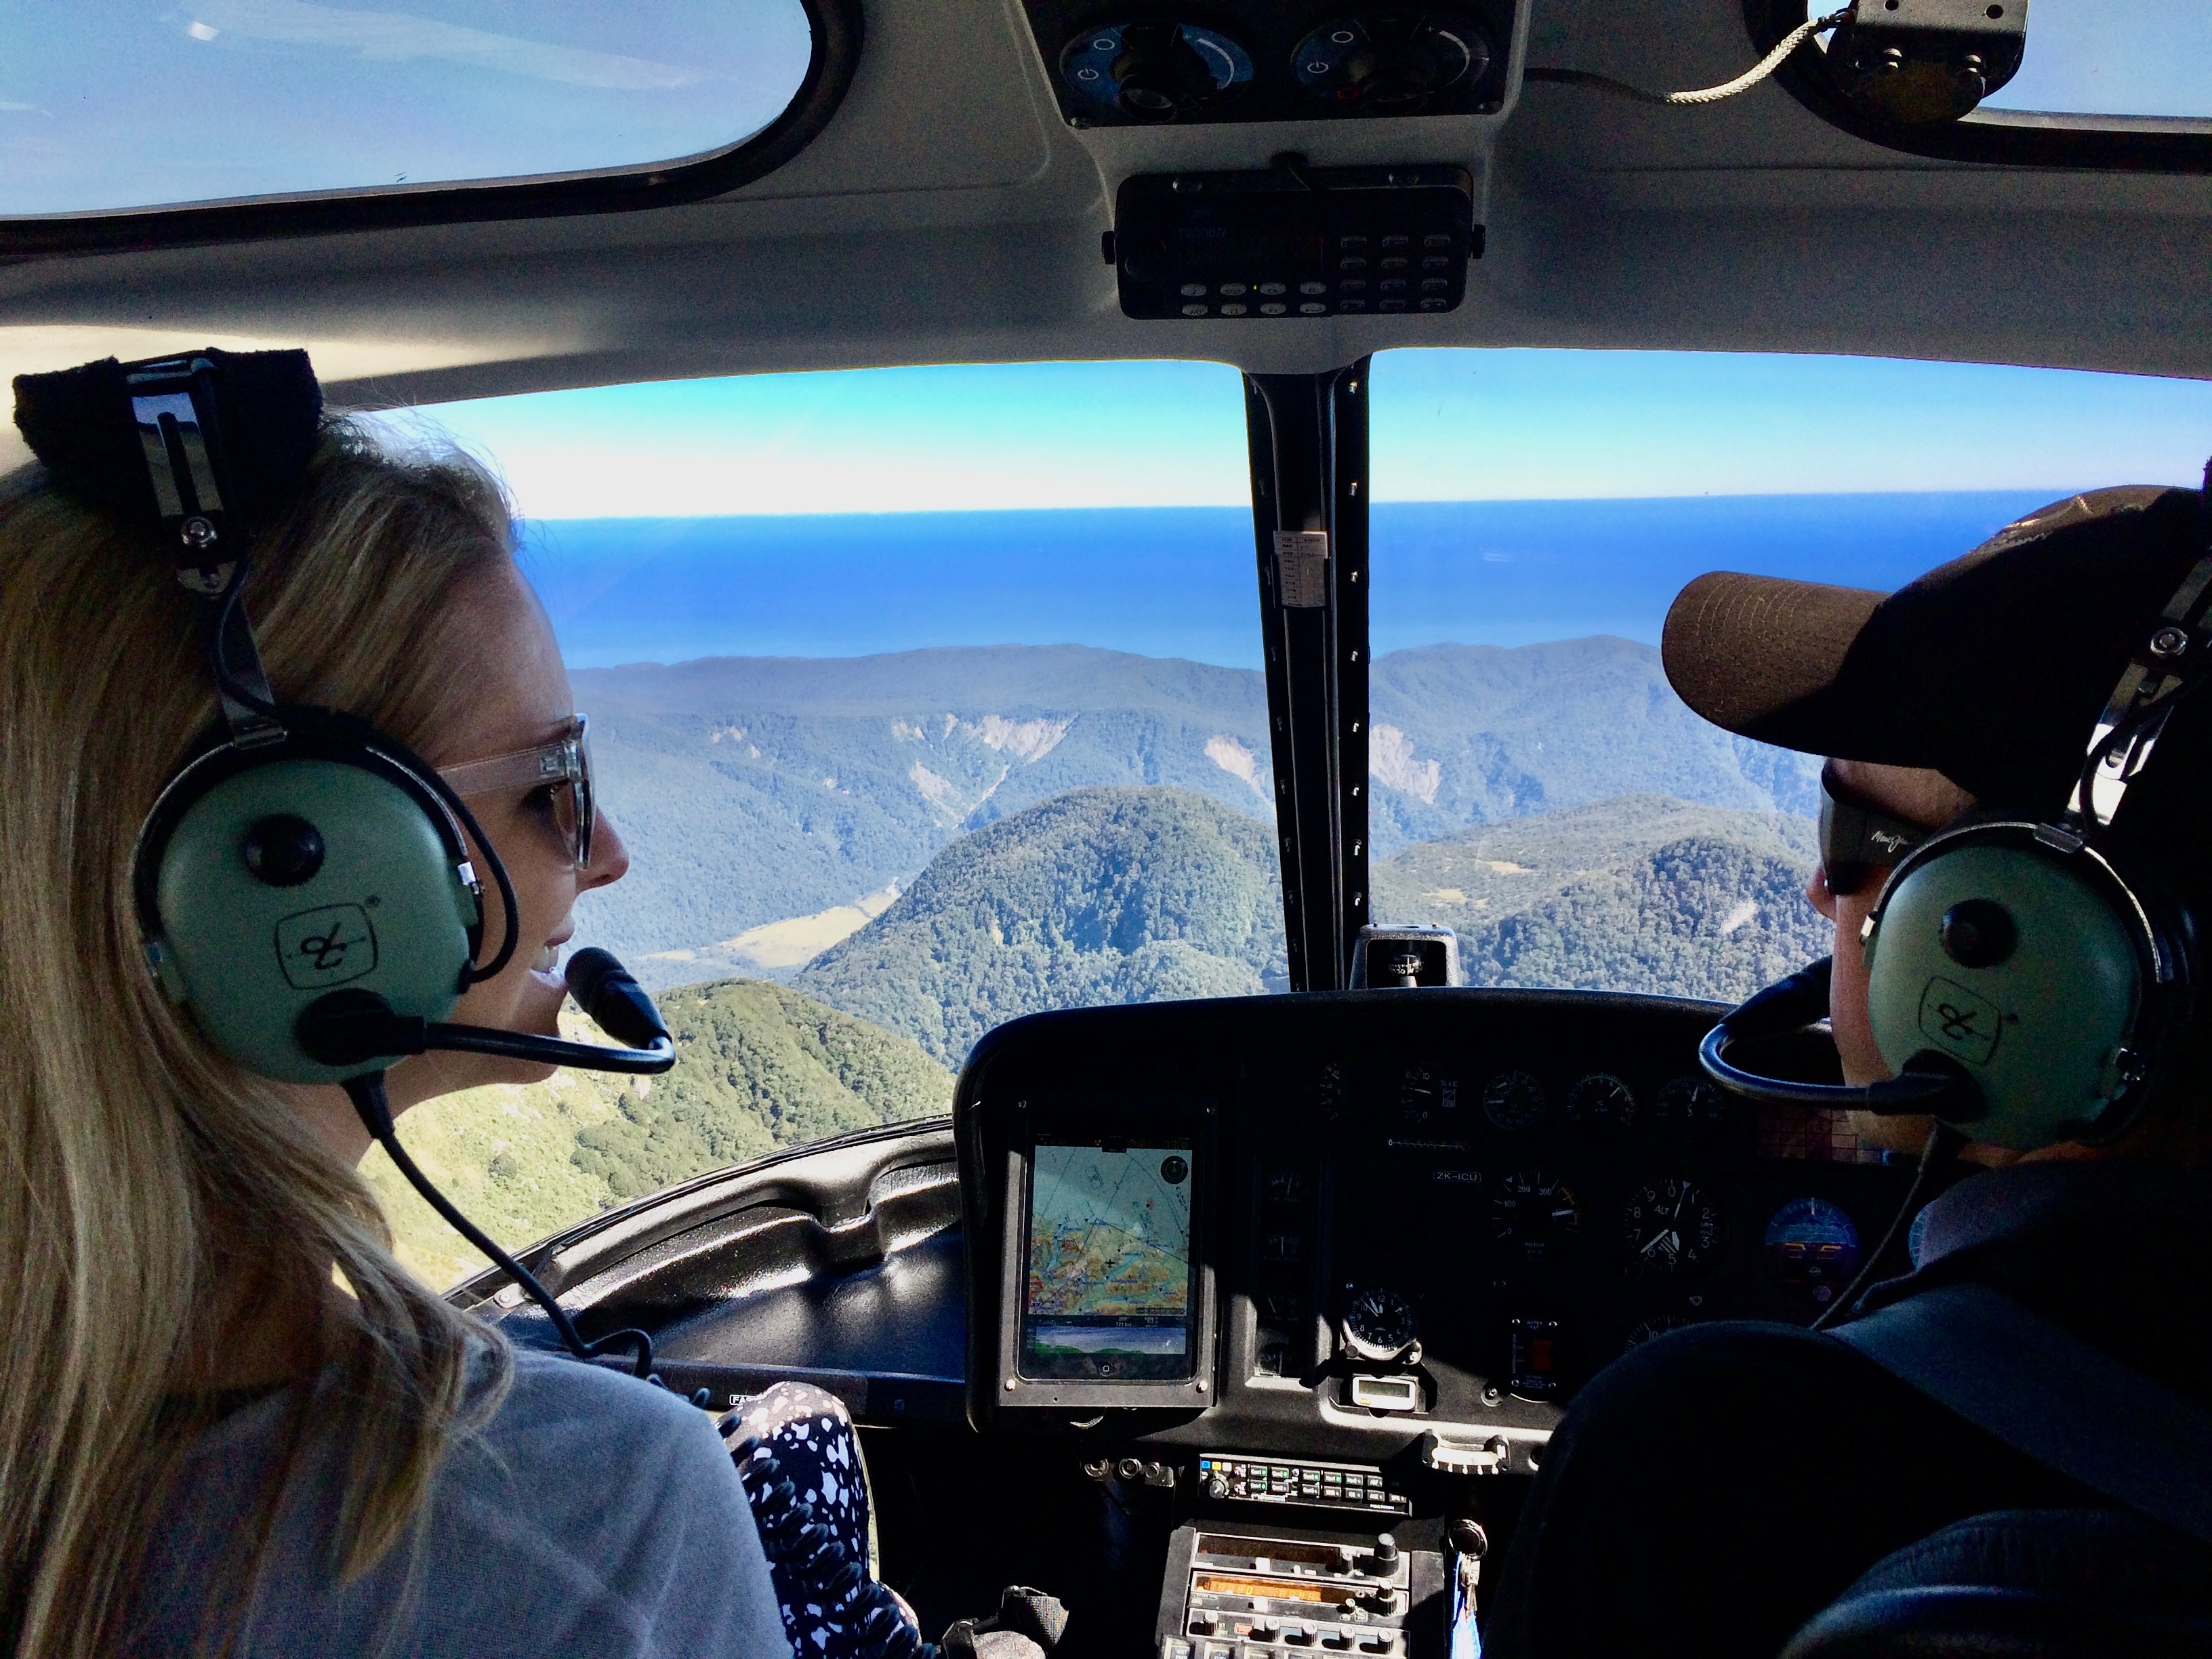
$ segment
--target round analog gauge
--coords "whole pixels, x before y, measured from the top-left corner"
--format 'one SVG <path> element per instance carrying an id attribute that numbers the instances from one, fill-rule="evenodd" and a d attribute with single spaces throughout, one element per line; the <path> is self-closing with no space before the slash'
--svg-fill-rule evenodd
<path id="1" fill-rule="evenodd" d="M 1543 1085 L 1535 1077 L 1522 1070 L 1498 1073 L 1486 1086 L 1482 1102 L 1486 1115 L 1498 1128 L 1509 1131 L 1525 1130 L 1541 1120 L 1548 1103 Z"/>
<path id="2" fill-rule="evenodd" d="M 1697 1272 L 1717 1255 L 1725 1244 L 1725 1223 L 1719 1206 L 1701 1188 L 1680 1177 L 1667 1177 L 1639 1186 L 1629 1199 L 1622 1218 L 1630 1272 L 1638 1276 L 1677 1276 Z"/>
<path id="3" fill-rule="evenodd" d="M 1794 1294 L 1824 1305 L 1848 1284 L 1863 1260 L 1860 1236 L 1850 1217 L 1832 1203 L 1813 1196 L 1790 1202 L 1777 1211 L 1767 1224 L 1764 1241 L 1770 1267 L 1782 1284 Z"/>
<path id="4" fill-rule="evenodd" d="M 1579 1234 L 1582 1217 L 1577 1200 L 1566 1186 L 1544 1171 L 1522 1170 L 1506 1174 L 1497 1184 L 1489 1206 L 1492 1234 L 1513 1261 L 1533 1263 L 1557 1255 L 1572 1243 Z"/>
<path id="5" fill-rule="evenodd" d="M 1628 1333 L 1626 1346 L 1629 1350 L 1638 1347 L 1656 1337 L 1698 1322 L 1702 1316 L 1688 1311 L 1661 1311 L 1639 1321 Z"/>
<path id="6" fill-rule="evenodd" d="M 1615 1075 L 1599 1073 L 1581 1079 L 1570 1091 L 1566 1102 L 1567 1118 L 1577 1126 L 1608 1129 L 1626 1129 L 1634 1123 L 1638 1110 L 1637 1098 L 1626 1083 Z"/>
<path id="7" fill-rule="evenodd" d="M 1370 1359 L 1382 1360 L 1395 1358 L 1415 1340 L 1415 1316 L 1409 1303 L 1395 1291 L 1380 1287 L 1354 1291 L 1347 1304 L 1341 1326 L 1346 1346 L 1358 1355 Z"/>
<path id="8" fill-rule="evenodd" d="M 1654 1117 L 1664 1129 L 1683 1139 L 1702 1139 L 1724 1127 L 1729 1116 L 1729 1099 L 1724 1091 L 1711 1079 L 1684 1075 L 1672 1079 L 1662 1088 L 1654 1103 Z"/>

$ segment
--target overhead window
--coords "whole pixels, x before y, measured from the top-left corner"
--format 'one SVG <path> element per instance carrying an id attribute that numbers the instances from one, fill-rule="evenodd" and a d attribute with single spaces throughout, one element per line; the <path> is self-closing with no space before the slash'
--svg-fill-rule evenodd
<path id="1" fill-rule="evenodd" d="M 2212 80 L 2204 68 L 2212 58 L 2212 9 L 2198 0 L 2033 0 L 2021 68 L 2011 81 L 1985 100 L 1981 109 L 1994 114 L 2034 112 L 2090 117 L 2181 119 L 2212 119 Z"/>
<path id="2" fill-rule="evenodd" d="M 814 58 L 814 31 L 803 0 L 645 0 L 617 8 L 589 0 L 401 0 L 380 6 L 353 0 L 30 0 L 0 11 L 0 217 L 99 212 L 337 191 L 384 191 L 642 169 L 730 149 L 769 126 L 799 94 Z"/>

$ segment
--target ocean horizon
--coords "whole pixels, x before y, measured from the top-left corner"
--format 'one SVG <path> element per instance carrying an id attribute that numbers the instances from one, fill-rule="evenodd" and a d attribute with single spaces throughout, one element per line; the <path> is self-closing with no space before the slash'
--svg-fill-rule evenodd
<path id="1" fill-rule="evenodd" d="M 726 656 L 849 657 L 944 645 L 1077 644 L 1247 668 L 1260 667 L 1255 542 L 1249 508 L 1227 507 L 541 520 L 524 526 L 523 557 L 572 667 Z M 1370 638 L 1376 653 L 1443 642 L 1513 646 L 1603 634 L 1656 644 L 1668 602 L 1683 584 L 1707 569 L 1729 569 L 1887 591 L 1979 544 L 2001 526 L 2063 491 L 2002 491 L 1378 503 L 1371 511 Z"/>

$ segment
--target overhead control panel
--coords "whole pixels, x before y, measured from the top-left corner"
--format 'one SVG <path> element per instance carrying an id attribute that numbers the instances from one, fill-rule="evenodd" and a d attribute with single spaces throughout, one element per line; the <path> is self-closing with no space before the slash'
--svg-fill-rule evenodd
<path id="1" fill-rule="evenodd" d="M 1498 112 L 1504 105 L 1514 13 L 1512 0 L 1453 0 L 1450 4 L 1356 7 L 1340 1 L 1285 4 L 1269 0 L 1218 0 L 1200 10 L 1145 3 L 1101 6 L 1079 0 L 1025 0 L 1027 14 L 1065 119 L 1078 127 L 1228 122 L 1356 119 L 1364 117 Z"/>
<path id="2" fill-rule="evenodd" d="M 1473 182 L 1466 169 L 1444 165 L 1310 169 L 1289 158 L 1267 172 L 1146 174 L 1124 180 L 1116 196 L 1116 225 L 1106 249 L 1116 268 L 1123 313 L 1135 319 L 1275 319 L 1344 314 L 1437 313 L 1455 310 L 1465 297 L 1468 260 L 1481 252 L 1481 228 L 1474 222 Z"/>

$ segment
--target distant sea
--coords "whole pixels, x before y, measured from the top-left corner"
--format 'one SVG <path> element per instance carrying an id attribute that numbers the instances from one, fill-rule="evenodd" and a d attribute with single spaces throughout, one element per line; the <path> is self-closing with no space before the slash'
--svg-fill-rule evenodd
<path id="1" fill-rule="evenodd" d="M 527 527 L 525 555 L 572 666 L 726 655 L 848 656 L 945 645 L 1073 643 L 1243 667 L 1259 666 L 1254 536 L 1249 509 L 1217 507 L 541 521 Z M 1698 573 L 1730 569 L 1887 590 L 1977 544 L 2001 526 L 2063 491 L 1382 503 L 1372 512 L 1372 630 L 1376 652 L 1445 641 L 1512 645 L 1605 633 L 1655 644 L 1671 597 Z"/>

